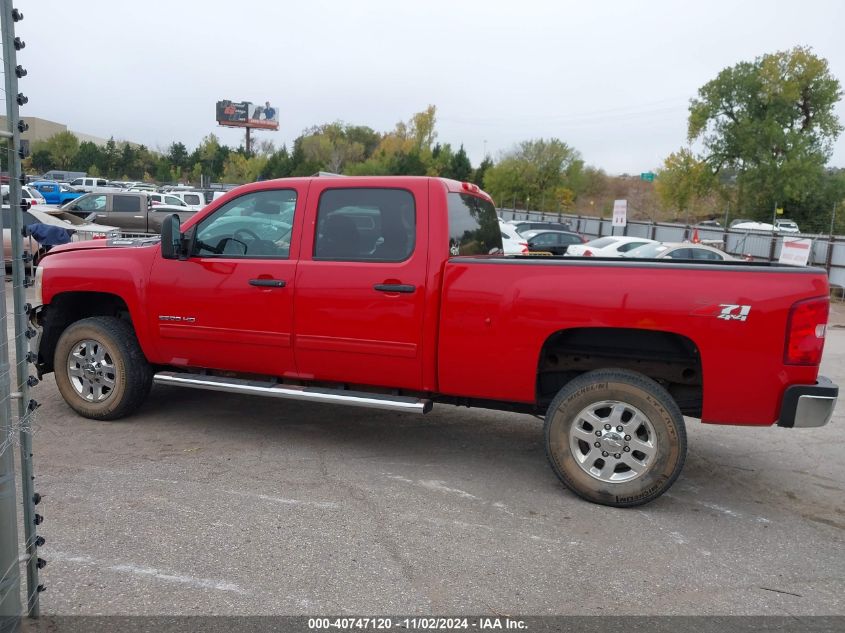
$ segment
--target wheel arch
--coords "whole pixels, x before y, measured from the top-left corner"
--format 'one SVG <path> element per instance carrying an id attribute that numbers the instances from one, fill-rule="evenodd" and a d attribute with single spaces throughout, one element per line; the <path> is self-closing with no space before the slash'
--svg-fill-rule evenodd
<path id="1" fill-rule="evenodd" d="M 55 295 L 46 307 L 40 323 L 43 329 L 38 349 L 38 366 L 40 375 L 53 371 L 53 358 L 56 346 L 61 335 L 70 325 L 84 318 L 96 316 L 112 316 L 126 321 L 135 329 L 129 308 L 126 301 L 118 295 L 110 293 L 87 291 L 69 291 Z"/>
<path id="2" fill-rule="evenodd" d="M 581 327 L 557 330 L 547 337 L 540 351 L 537 364 L 536 401 L 539 408 L 545 410 L 560 389 L 572 379 L 588 371 L 610 368 L 629 369 L 649 377 L 665 387 L 685 415 L 700 417 L 703 404 L 703 372 L 700 351 L 696 343 L 688 337 L 671 331 L 630 328 L 604 327 Z"/>

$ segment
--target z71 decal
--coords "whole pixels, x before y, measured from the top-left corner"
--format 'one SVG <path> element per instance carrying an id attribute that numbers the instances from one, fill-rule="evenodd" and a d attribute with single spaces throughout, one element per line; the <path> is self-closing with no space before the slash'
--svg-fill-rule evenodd
<path id="1" fill-rule="evenodd" d="M 721 312 L 717 316 L 717 318 L 725 320 L 733 320 L 746 321 L 752 307 L 748 305 L 724 304 L 720 304 Z"/>

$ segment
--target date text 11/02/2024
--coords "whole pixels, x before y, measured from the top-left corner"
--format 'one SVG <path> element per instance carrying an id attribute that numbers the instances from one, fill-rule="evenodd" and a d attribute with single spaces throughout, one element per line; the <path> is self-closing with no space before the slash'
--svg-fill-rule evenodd
<path id="1" fill-rule="evenodd" d="M 526 630 L 527 626 L 524 620 L 501 617 L 483 617 L 475 619 L 465 618 L 425 617 L 394 618 L 376 617 L 359 617 L 355 618 L 309 618 L 308 623 L 309 630 L 336 629 L 379 629 L 386 630 L 394 627 L 415 630 L 448 630 L 452 629 L 509 630 Z"/>

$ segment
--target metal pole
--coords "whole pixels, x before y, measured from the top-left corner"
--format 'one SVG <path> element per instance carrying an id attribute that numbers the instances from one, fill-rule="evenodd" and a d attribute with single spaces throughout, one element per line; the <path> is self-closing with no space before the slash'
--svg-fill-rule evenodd
<path id="1" fill-rule="evenodd" d="M 21 188 L 20 141 L 19 112 L 16 97 L 18 93 L 18 76 L 13 70 L 17 66 L 14 31 L 13 9 L 11 0 L 2 0 L 3 30 L 2 35 L 3 57 L 6 62 L 5 82 L 7 118 L 13 136 L 8 168 L 11 215 L 12 256 L 15 341 L 17 408 L 20 439 L 21 470 L 25 547 L 27 558 L 27 613 L 33 617 L 39 616 L 39 596 L 36 522 L 31 428 L 27 423 L 36 405 L 29 397 L 29 386 L 31 382 L 27 365 L 28 339 L 26 335 L 29 331 L 25 292 L 25 267 L 22 230 L 23 225 Z"/>
<path id="2" fill-rule="evenodd" d="M 836 210 L 836 202 L 834 202 L 833 205 L 831 218 L 830 231 L 829 235 L 833 237 L 834 229 L 834 225 Z"/>
<path id="3" fill-rule="evenodd" d="M 251 147 L 251 140 L 250 131 L 251 129 L 248 125 L 246 128 L 246 138 L 245 143 L 246 155 L 248 159 L 250 157 Z"/>
<path id="4" fill-rule="evenodd" d="M 8 350 L 5 287 L 0 296 L 0 415 L 2 419 L 0 430 L 0 632 L 4 633 L 18 630 L 18 626 L 22 613 L 22 606 L 20 592 L 20 579 L 17 526 L 17 502 L 15 480 L 13 431 L 10 394 L 10 368 Z M 5 262 L 4 241 L 0 239 L 0 254 Z"/>
<path id="5" fill-rule="evenodd" d="M 2 421 L 0 432 L 0 632 L 17 631 L 22 613 L 17 525 L 17 507 L 13 444 L 13 430 L 11 404 L 11 393 L 6 300 L 4 288 L 0 296 L 0 414 Z M 13 95 L 9 88 L 9 79 L 14 70 L 14 65 L 8 55 L 8 23 L 10 15 L 4 2 L 0 16 L 6 81 L 7 112 Z M 15 146 L 13 141 L 6 143 L 10 162 Z M 0 255 L 5 262 L 5 246 L 0 242 Z M 11 118 L 7 116 L 7 125 L 11 131 L 14 124 Z M 15 139 L 10 131 L 3 134 L 5 138 Z"/>

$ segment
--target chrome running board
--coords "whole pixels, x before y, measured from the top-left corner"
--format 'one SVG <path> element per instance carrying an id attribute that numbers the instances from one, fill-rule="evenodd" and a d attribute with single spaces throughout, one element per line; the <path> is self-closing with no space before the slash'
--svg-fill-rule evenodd
<path id="1" fill-rule="evenodd" d="M 154 374 L 155 384 L 187 387 L 206 390 L 287 399 L 373 408 L 424 414 L 432 409 L 432 401 L 413 397 L 385 395 L 365 392 L 300 386 L 265 381 L 249 380 L 165 371 Z"/>

